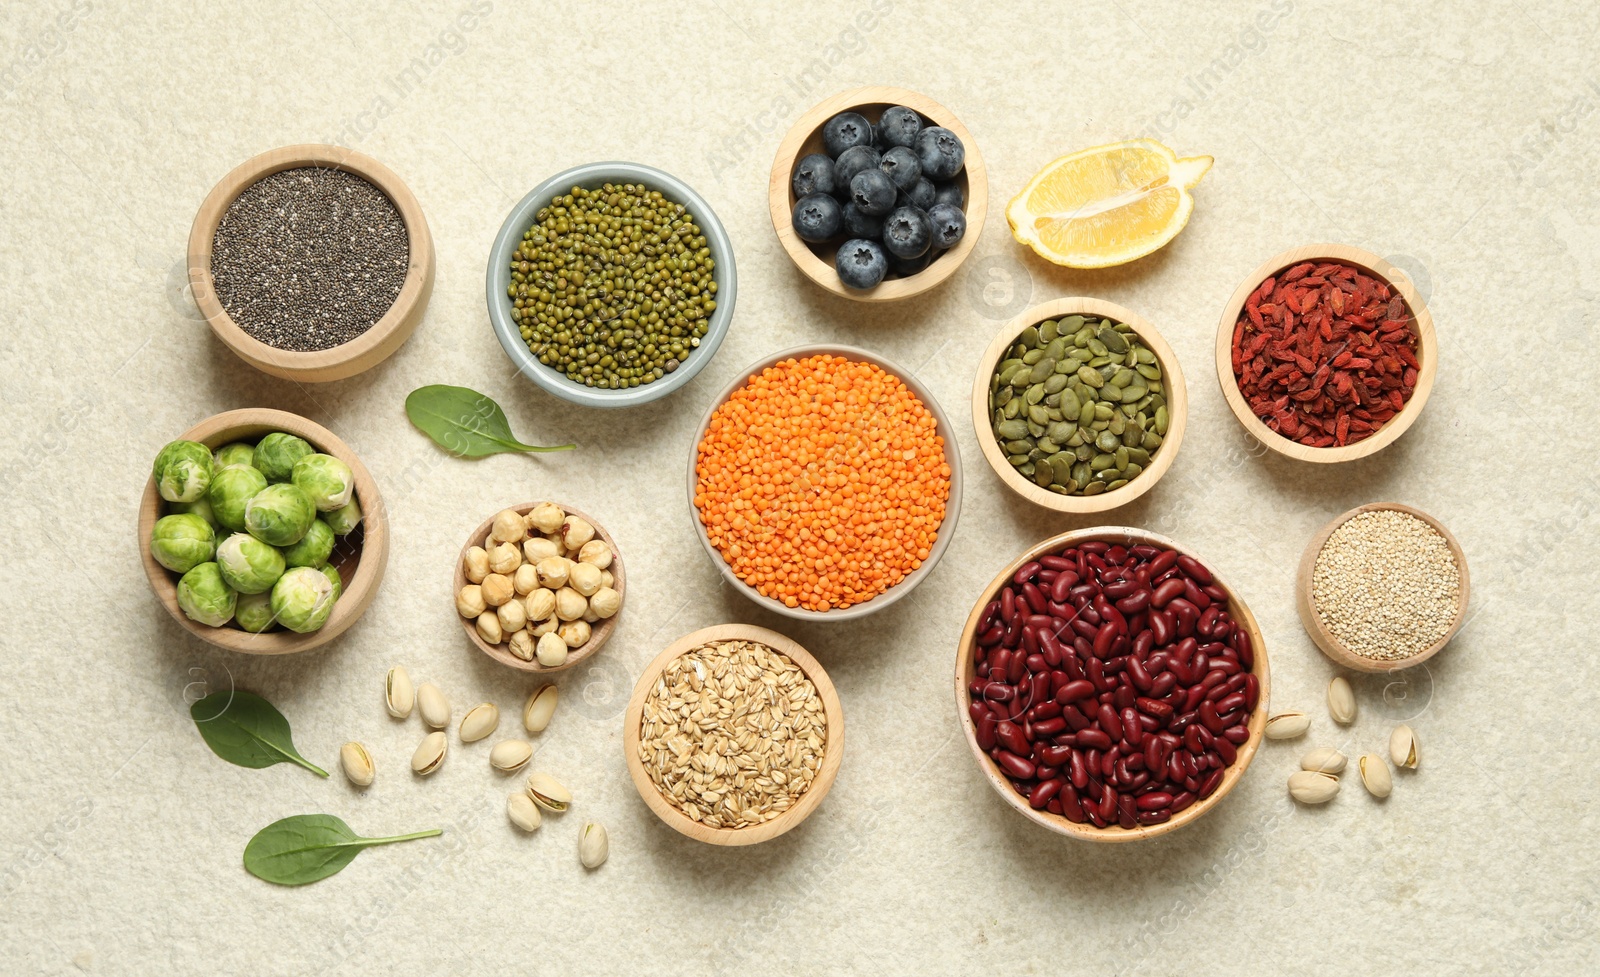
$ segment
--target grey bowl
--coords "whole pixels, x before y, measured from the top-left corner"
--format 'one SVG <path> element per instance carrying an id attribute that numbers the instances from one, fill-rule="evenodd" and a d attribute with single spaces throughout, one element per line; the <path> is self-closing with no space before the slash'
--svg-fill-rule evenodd
<path id="1" fill-rule="evenodd" d="M 953 428 L 933 394 L 920 380 L 879 354 L 862 348 L 835 344 L 814 344 L 790 348 L 762 358 L 740 373 L 722 389 L 703 415 L 690 444 L 687 478 L 690 517 L 698 539 L 726 581 L 747 598 L 773 612 L 794 619 L 820 621 L 841 621 L 859 618 L 877 612 L 905 596 L 924 580 L 941 558 L 953 537 L 961 507 L 962 487 L 962 468 Z M 694 502 L 697 482 L 696 469 L 698 449 L 715 411 L 754 375 L 782 360 L 820 354 L 831 354 L 871 363 L 901 379 L 935 418 L 938 433 L 943 437 L 945 459 L 951 470 L 949 498 L 935 544 L 921 566 L 885 592 L 869 600 L 841 610 L 819 611 L 791 607 L 765 596 L 736 576 L 709 539 Z"/>
<path id="2" fill-rule="evenodd" d="M 669 174 L 649 166 L 626 162 L 598 162 L 568 169 L 544 181 L 527 194 L 510 212 L 492 244 L 486 276 L 486 296 L 490 322 L 505 352 L 523 375 L 554 396 L 583 406 L 605 408 L 637 406 L 663 397 L 686 385 L 710 360 L 726 335 L 735 306 L 737 276 L 731 241 L 708 203 L 690 187 Z M 539 210 L 575 186 L 595 187 L 608 183 L 641 183 L 689 209 L 703 230 L 713 259 L 717 306 L 710 317 L 707 334 L 676 370 L 651 383 L 620 390 L 587 387 L 567 379 L 565 375 L 539 362 L 526 345 L 511 317 L 509 260 Z"/>

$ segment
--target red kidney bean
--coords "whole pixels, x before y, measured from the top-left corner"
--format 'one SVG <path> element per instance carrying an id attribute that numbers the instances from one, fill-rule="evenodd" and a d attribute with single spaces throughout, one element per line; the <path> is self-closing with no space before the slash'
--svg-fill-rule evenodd
<path id="1" fill-rule="evenodd" d="M 1234 692 L 1219 700 L 1216 704 L 1216 708 L 1219 714 L 1227 715 L 1243 708 L 1247 697 L 1241 692 Z"/>
<path id="2" fill-rule="evenodd" d="M 1101 704 L 1098 710 L 1097 717 L 1099 729 L 1113 741 L 1119 740 L 1123 737 L 1121 722 L 1112 706 L 1107 704 Z"/>
<path id="3" fill-rule="evenodd" d="M 983 697 L 991 701 L 1008 702 L 1014 697 L 1014 690 L 1009 686 L 999 682 L 990 682 L 983 688 Z"/>
<path id="4" fill-rule="evenodd" d="M 1022 595 L 1026 603 L 1035 614 L 1045 614 L 1047 602 L 1043 593 L 1033 582 L 1026 582 L 1021 587 Z M 1198 593 L 1198 587 L 1195 592 Z"/>
<path id="5" fill-rule="evenodd" d="M 1139 718 L 1139 714 L 1132 706 L 1123 708 L 1118 716 L 1122 730 L 1122 737 L 1131 747 L 1138 748 L 1142 746 L 1144 730 Z"/>
<path id="6" fill-rule="evenodd" d="M 1201 723 L 1214 734 L 1221 734 L 1228 726 L 1223 722 L 1214 705 L 1209 702 L 1202 702 L 1199 707 L 1199 714 Z"/>
<path id="7" fill-rule="evenodd" d="M 975 738 L 979 746 L 986 752 L 991 751 L 996 746 L 995 729 L 997 724 L 995 718 L 991 715 L 986 715 L 979 719 L 975 720 Z"/>
<path id="8" fill-rule="evenodd" d="M 1184 581 L 1177 578 L 1171 578 L 1158 584 L 1152 592 L 1151 606 L 1158 609 L 1165 608 L 1172 600 L 1181 596 L 1185 593 Z"/>
<path id="9" fill-rule="evenodd" d="M 1173 795 L 1167 792 L 1157 790 L 1144 794 L 1137 799 L 1138 809 L 1142 811 L 1154 811 L 1170 807 L 1173 802 Z"/>
<path id="10" fill-rule="evenodd" d="M 1032 706 L 1028 709 L 1026 714 L 1029 719 L 1035 721 L 1053 719 L 1061 716 L 1061 705 L 1048 698 L 1047 700 Z"/>
<path id="11" fill-rule="evenodd" d="M 1202 780 L 1198 793 L 1201 799 L 1209 797 L 1219 786 L 1225 773 L 1222 767 L 1214 770 Z"/>
<path id="12" fill-rule="evenodd" d="M 979 637 L 977 642 L 980 647 L 990 647 L 999 643 L 1005 634 L 1005 627 L 998 623 L 989 626 Z"/>
<path id="13" fill-rule="evenodd" d="M 1065 782 L 1059 779 L 1048 779 L 1037 784 L 1028 796 L 1029 805 L 1035 809 L 1041 809 L 1059 793 Z"/>
<path id="14" fill-rule="evenodd" d="M 1002 619 L 1009 623 L 1016 615 L 1016 592 L 1009 587 L 1001 591 L 999 612 Z"/>
<path id="15" fill-rule="evenodd" d="M 1171 811 L 1164 809 L 1155 811 L 1141 812 L 1137 815 L 1136 821 L 1138 825 L 1147 826 L 1163 823 L 1171 819 Z"/>
<path id="16" fill-rule="evenodd" d="M 1244 707 L 1246 713 L 1253 713 L 1259 703 L 1260 691 L 1259 679 L 1252 674 L 1247 674 L 1245 678 L 1244 691 L 1246 697 Z"/>
<path id="17" fill-rule="evenodd" d="M 1008 684 L 1015 685 L 1021 681 L 1026 673 L 1026 654 L 1013 654 L 1008 661 L 1008 666 L 1006 672 L 1006 680 Z"/>
<path id="18" fill-rule="evenodd" d="M 1112 705 L 1119 711 L 1132 707 L 1137 697 L 1134 689 L 1124 683 L 1118 686 L 1112 694 Z"/>
<path id="19" fill-rule="evenodd" d="M 1211 601 L 1192 580 L 1185 579 L 1185 598 L 1202 612 L 1211 606 Z"/>
<path id="20" fill-rule="evenodd" d="M 1175 631 L 1178 637 L 1185 638 L 1193 636 L 1200 612 L 1197 607 L 1182 597 L 1173 599 L 1168 605 L 1167 610 L 1175 619 Z"/>
<path id="21" fill-rule="evenodd" d="M 1036 737 L 1049 737 L 1062 732 L 1066 727 L 1066 720 L 1057 717 L 1043 720 L 1033 724 L 1033 729 Z"/>
<path id="22" fill-rule="evenodd" d="M 1213 577 L 1209 570 L 1194 557 L 1180 553 L 1176 559 L 1176 563 L 1186 576 L 1192 578 L 1202 585 L 1213 583 Z"/>
<path id="23" fill-rule="evenodd" d="M 1221 615 L 1220 608 L 1213 606 L 1204 609 L 1197 624 L 1197 630 L 1201 635 L 1209 638 L 1214 635 L 1213 629 Z"/>
<path id="24" fill-rule="evenodd" d="M 1076 565 L 1071 559 L 1060 555 L 1044 555 L 1037 560 L 1042 566 L 1059 572 L 1075 570 Z"/>
<path id="25" fill-rule="evenodd" d="M 1081 790 L 1088 784 L 1089 780 L 1088 766 L 1086 764 L 1084 754 L 1076 750 L 1072 750 L 1069 760 L 1068 768 L 1070 781 L 1074 787 Z"/>
<path id="26" fill-rule="evenodd" d="M 1184 791 L 1173 795 L 1171 806 L 1171 811 L 1175 814 L 1183 810 L 1192 805 L 1196 798 L 1195 793 L 1188 791 Z"/>
<path id="27" fill-rule="evenodd" d="M 1169 671 L 1163 671 L 1162 673 L 1154 676 L 1149 694 L 1152 699 L 1160 699 L 1174 691 L 1177 683 L 1177 676 Z"/>
<path id="28" fill-rule="evenodd" d="M 1247 671 L 1253 671 L 1253 646 L 1248 632 L 1240 628 L 1236 624 L 1233 635 L 1233 647 L 1237 654 L 1240 667 Z"/>
<path id="29" fill-rule="evenodd" d="M 1069 681 L 1056 692 L 1054 697 L 1056 702 L 1066 705 L 1088 697 L 1094 694 L 1095 686 L 1093 682 L 1085 679 Z"/>
<path id="30" fill-rule="evenodd" d="M 1071 746 L 1050 744 L 1036 747 L 1034 759 L 1049 766 L 1061 767 L 1068 763 L 1073 752 Z"/>
<path id="31" fill-rule="evenodd" d="M 1249 731 L 1247 726 L 1242 722 L 1230 727 L 1224 731 L 1223 737 L 1236 745 L 1242 745 L 1249 740 Z"/>
<path id="32" fill-rule="evenodd" d="M 1031 751 L 1028 741 L 1019 727 L 1010 721 L 1006 721 L 997 724 L 995 736 L 1000 745 L 1021 756 L 1027 756 Z"/>
<path id="33" fill-rule="evenodd" d="M 1118 611 L 1128 615 L 1133 615 L 1145 610 L 1150 604 L 1151 593 L 1149 589 L 1141 588 L 1129 596 L 1115 602 L 1114 606 Z"/>
<path id="34" fill-rule="evenodd" d="M 1237 760 L 1237 747 L 1224 736 L 1213 739 L 1213 746 L 1224 765 L 1231 765 Z"/>
<path id="35" fill-rule="evenodd" d="M 1033 578 L 1042 567 L 1040 563 L 1036 561 L 1032 561 L 1019 568 L 1013 576 L 1012 582 L 1017 585 L 1021 585 Z"/>
<path id="36" fill-rule="evenodd" d="M 1203 585 L 1201 589 L 1205 593 L 1215 602 L 1225 604 L 1230 600 L 1228 592 L 1224 588 L 1214 583 Z"/>
<path id="37" fill-rule="evenodd" d="M 1178 553 L 1172 550 L 1163 550 L 1151 559 L 1148 569 L 1152 579 L 1172 569 L 1176 562 Z"/>
<path id="38" fill-rule="evenodd" d="M 1029 673 L 1037 673 L 1046 672 L 1048 668 L 1047 664 L 1042 654 L 1029 654 L 1025 660 L 1026 668 Z"/>
<path id="39" fill-rule="evenodd" d="M 1139 590 L 1142 585 L 1136 577 L 1126 577 L 1105 585 L 1102 589 L 1102 593 L 1108 600 L 1115 601 L 1129 596 Z"/>
<path id="40" fill-rule="evenodd" d="M 1110 749 L 1113 740 L 1103 731 L 1095 728 L 1087 728 L 1075 732 L 1075 745 L 1091 747 L 1102 750 Z"/>
<path id="41" fill-rule="evenodd" d="M 1090 720 L 1086 717 L 1075 707 L 1071 705 L 1063 705 L 1061 716 L 1076 733 L 1092 725 Z"/>
<path id="42" fill-rule="evenodd" d="M 1018 780 L 1027 780 L 1032 778 L 1037 770 L 1035 764 L 1019 755 L 997 747 L 991 754 L 997 763 L 1009 774 Z"/>

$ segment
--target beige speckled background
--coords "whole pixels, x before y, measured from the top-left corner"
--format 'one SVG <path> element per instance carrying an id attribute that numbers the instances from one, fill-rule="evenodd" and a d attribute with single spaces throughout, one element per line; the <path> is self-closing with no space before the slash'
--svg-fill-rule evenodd
<path id="1" fill-rule="evenodd" d="M 1580 973 L 1597 963 L 1594 592 L 1596 588 L 1595 357 L 1600 73 L 1592 54 L 1600 14 L 1587 4 L 1096 3 L 959 5 L 924 2 L 594 4 L 285 2 L 180 4 L 55 0 L 0 10 L 0 634 L 0 970 L 8 974 L 927 973 Z M 1113 519 L 1166 532 L 1199 549 L 1250 602 L 1269 638 L 1275 708 L 1304 707 L 1318 718 L 1305 743 L 1268 745 L 1227 801 L 1195 826 L 1133 848 L 1078 845 L 1031 827 L 990 794 L 959 736 L 947 680 L 959 627 L 980 585 L 1027 543 L 1091 521 L 1049 516 L 1009 496 L 979 458 L 967 408 L 971 366 L 1003 317 L 1028 303 L 1081 292 L 1136 308 L 1163 329 L 1189 374 L 1192 425 L 1163 484 Z M 969 481 L 957 538 L 922 589 L 878 616 L 836 628 L 788 624 L 728 592 L 692 536 L 682 479 L 691 428 L 714 390 L 768 350 L 828 338 L 877 347 L 929 383 L 953 418 Z M 179 630 L 147 593 L 132 522 L 149 460 L 164 441 L 211 413 L 250 405 L 296 410 L 334 429 L 358 450 L 386 493 L 395 542 L 386 583 L 365 620 L 326 650 L 282 661 L 221 654 Z M 653 408 L 621 413 L 570 409 L 510 373 L 483 311 L 483 258 L 504 213 L 525 190 L 559 168 L 612 157 L 669 168 L 710 200 L 735 242 L 742 285 L 728 342 L 694 384 Z M 305 388 L 254 373 L 216 342 L 180 290 L 189 220 L 212 183 L 245 158 L 282 143 L 341 140 L 394 167 L 423 202 L 439 251 L 437 287 L 421 330 L 392 360 L 353 380 Z M 482 699 L 515 708 L 529 684 L 470 649 L 450 613 L 447 572 L 464 532 L 502 504 L 545 495 L 568 499 L 606 521 L 632 561 L 626 618 L 602 657 L 561 681 L 563 704 L 536 762 L 571 783 L 578 802 L 532 838 L 512 833 L 484 744 L 457 750 L 439 775 L 420 783 L 405 768 L 421 727 L 385 717 L 379 687 L 393 662 L 443 686 L 460 709 Z M 619 709 L 642 664 L 682 632 L 730 619 L 777 626 L 814 650 L 839 686 L 849 720 L 848 755 L 829 800 L 801 830 L 752 850 L 711 850 L 666 830 L 636 797 L 621 759 Z M 1211 345 L 1222 305 L 1243 276 L 1275 251 L 1324 239 L 1390 255 L 1430 297 L 1443 357 L 1432 401 L 1414 429 L 1380 456 L 1328 471 L 1254 455 L 1215 386 Z M 778 248 L 766 211 L 767 172 L 780 135 L 816 99 L 874 82 L 921 90 L 956 110 L 991 169 L 991 215 L 971 262 L 936 294 L 885 308 L 838 301 L 802 279 Z M 1452 646 L 1415 674 L 1357 682 L 1363 715 L 1348 732 L 1325 720 L 1322 690 L 1334 670 L 1302 633 L 1292 605 L 1292 568 L 1312 532 L 1348 506 L 1390 498 L 1422 507 L 1455 529 L 1474 568 L 1474 616 Z M 1060 153 L 1144 133 L 1215 160 L 1189 228 L 1163 252 L 1118 270 L 1079 274 L 1047 266 L 1009 241 L 1001 209 L 1035 170 Z M 231 683 L 265 693 L 290 715 L 301 750 L 330 768 L 345 738 L 371 745 L 380 775 L 365 794 L 290 766 L 242 770 L 211 756 L 186 715 L 186 698 Z M 373 834 L 445 826 L 445 838 L 371 851 L 334 879 L 293 891 L 258 882 L 239 867 L 245 840 L 272 819 L 319 810 Z M 526 438 L 579 440 L 571 455 L 451 461 L 405 423 L 407 391 L 433 382 L 470 384 L 498 398 Z M 1425 765 L 1378 804 L 1352 783 L 1325 809 L 1294 809 L 1282 783 L 1307 745 L 1378 749 L 1400 717 L 1419 730 Z M 612 860 L 594 875 L 577 866 L 576 832 L 586 817 L 611 828 Z"/>

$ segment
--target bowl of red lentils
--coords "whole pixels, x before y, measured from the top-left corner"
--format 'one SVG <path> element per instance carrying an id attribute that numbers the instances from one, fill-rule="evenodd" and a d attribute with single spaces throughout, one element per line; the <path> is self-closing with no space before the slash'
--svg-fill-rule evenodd
<path id="1" fill-rule="evenodd" d="M 1133 842 L 1171 832 L 1205 815 L 1239 782 L 1262 741 L 1269 707 L 1270 675 L 1262 632 L 1246 603 L 1198 555 L 1169 539 L 1137 528 L 1105 526 L 1062 533 L 1025 551 L 990 582 L 971 611 L 960 639 L 953 677 L 958 716 L 983 777 L 1010 808 L 1053 832 L 1097 843 Z"/>
<path id="2" fill-rule="evenodd" d="M 1283 252 L 1264 263 L 1236 289 L 1219 322 L 1215 353 L 1219 383 L 1230 408 L 1247 431 L 1266 447 L 1289 458 L 1316 463 L 1338 463 L 1368 456 L 1394 442 L 1417 420 L 1430 394 L 1437 369 L 1437 344 L 1430 314 L 1407 275 L 1387 260 L 1364 250 L 1343 245 L 1315 244 Z"/>
<path id="3" fill-rule="evenodd" d="M 926 385 L 875 352 L 849 346 L 814 345 L 792 348 L 760 359 L 724 388 L 703 417 L 691 449 L 687 477 L 692 519 L 701 543 L 728 582 L 760 606 L 791 618 L 832 621 L 856 618 L 886 608 L 920 583 L 938 562 L 953 535 L 961 499 L 960 460 L 949 421 Z"/>

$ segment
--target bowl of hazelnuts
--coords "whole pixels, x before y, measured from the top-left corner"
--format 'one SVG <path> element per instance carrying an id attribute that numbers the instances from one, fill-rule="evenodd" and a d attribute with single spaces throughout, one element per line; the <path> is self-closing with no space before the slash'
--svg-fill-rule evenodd
<path id="1" fill-rule="evenodd" d="M 598 652 L 616 627 L 625 594 L 625 572 L 620 552 L 607 530 L 581 511 L 557 502 L 532 502 L 505 508 L 479 526 L 469 537 L 456 566 L 452 590 L 457 611 L 469 640 L 497 662 L 527 672 L 552 672 L 570 668 Z"/>

